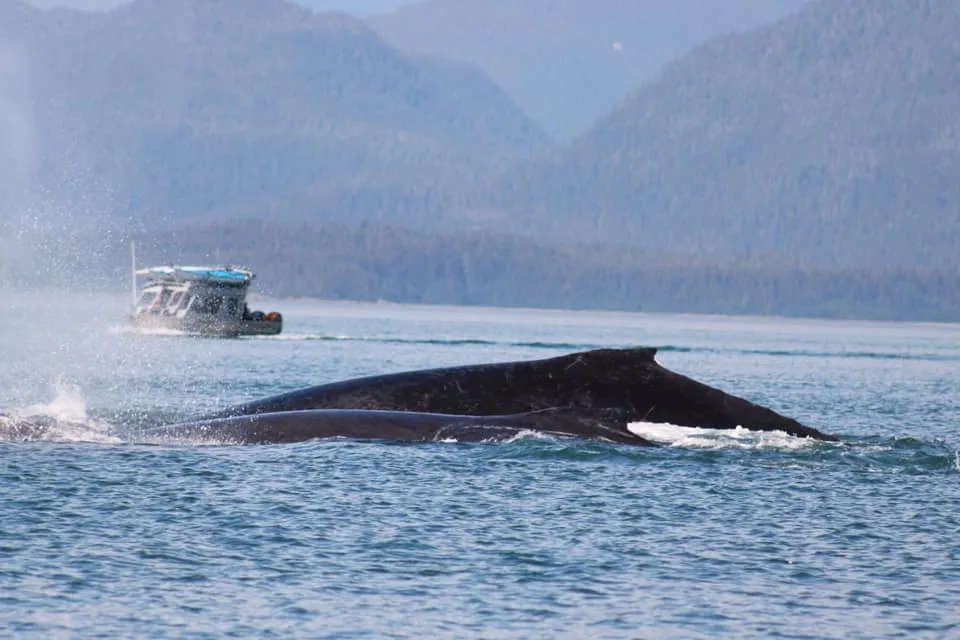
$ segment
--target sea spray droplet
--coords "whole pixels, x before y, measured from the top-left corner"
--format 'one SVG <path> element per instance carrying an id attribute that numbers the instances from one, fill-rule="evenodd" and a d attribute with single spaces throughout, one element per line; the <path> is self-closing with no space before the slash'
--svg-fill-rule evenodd
<path id="1" fill-rule="evenodd" d="M 67 382 L 62 379 L 58 379 L 54 384 L 54 398 L 48 404 L 37 404 L 28 406 L 18 413 L 24 416 L 43 416 L 52 418 L 58 421 L 82 422 L 87 419 L 86 400 L 82 391 L 77 385 Z"/>
<path id="2" fill-rule="evenodd" d="M 54 385 L 54 397 L 50 402 L 30 405 L 22 408 L 8 409 L 0 414 L 0 441 L 42 441 L 75 442 L 118 443 L 123 441 L 109 434 L 113 425 L 88 418 L 86 399 L 79 386 L 58 378 Z"/>

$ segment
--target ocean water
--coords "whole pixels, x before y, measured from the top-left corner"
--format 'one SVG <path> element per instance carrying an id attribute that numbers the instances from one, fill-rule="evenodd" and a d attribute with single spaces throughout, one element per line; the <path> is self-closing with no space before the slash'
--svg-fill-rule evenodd
<path id="1" fill-rule="evenodd" d="M 224 340 L 134 334 L 125 329 L 126 297 L 4 294 L 0 320 L 0 411 L 55 419 L 57 427 L 44 442 L 0 442 L 0 635 L 19 638 L 132 637 L 491 638 L 960 638 L 960 326 L 327 303 L 314 301 L 260 301 L 256 306 L 283 311 L 286 331 L 279 337 Z M 494 444 L 315 441 L 291 445 L 239 446 L 133 445 L 116 438 L 117 430 L 182 418 L 270 394 L 355 376 L 427 367 L 553 356 L 589 348 L 657 345 L 661 364 L 840 436 L 841 443 L 816 443 L 783 435 L 638 424 L 633 428 L 664 445 L 653 450 L 531 436 Z"/>

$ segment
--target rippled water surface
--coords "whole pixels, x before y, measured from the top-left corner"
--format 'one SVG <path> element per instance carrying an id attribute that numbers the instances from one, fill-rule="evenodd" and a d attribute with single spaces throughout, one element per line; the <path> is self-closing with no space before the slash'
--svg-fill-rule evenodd
<path id="1" fill-rule="evenodd" d="M 0 412 L 54 418 L 61 431 L 39 442 L 0 442 L 0 630 L 14 637 L 637 637 L 960 638 L 960 460 L 960 326 L 419 307 L 271 300 L 285 315 L 285 334 L 272 338 L 213 340 L 129 333 L 124 326 L 125 298 L 6 294 L 0 326 Z M 635 429 L 665 445 L 656 449 L 531 437 L 495 444 L 369 442 L 338 440 L 262 446 L 125 445 L 109 435 L 115 428 L 174 420 L 254 398 L 347 377 L 436 366 L 546 357 L 595 347 L 659 346 L 658 360 L 667 367 L 766 405 L 841 438 L 841 443 L 818 443 L 772 434 L 636 425 Z"/>

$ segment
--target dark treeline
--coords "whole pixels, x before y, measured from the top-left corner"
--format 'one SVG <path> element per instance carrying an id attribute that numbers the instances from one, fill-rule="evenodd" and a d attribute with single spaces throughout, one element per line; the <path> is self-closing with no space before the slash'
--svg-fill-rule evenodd
<path id="1" fill-rule="evenodd" d="M 175 231 L 138 236 L 138 264 L 227 263 L 252 267 L 258 275 L 254 291 L 272 296 L 335 299 L 386 300 L 397 302 L 665 312 L 775 315 L 806 317 L 944 321 L 960 321 L 960 274 L 918 270 L 880 271 L 813 269 L 785 264 L 757 263 L 714 264 L 678 256 L 587 244 L 556 246 L 539 245 L 524 238 L 481 232 L 453 235 L 427 234 L 382 225 L 300 224 L 281 226 L 251 220 L 181 228 Z M 129 246 L 126 238 L 101 235 L 96 238 L 63 238 L 43 245 L 45 254 L 36 256 L 36 264 L 52 266 L 48 270 L 20 274 L 19 285 L 55 282 L 122 290 L 128 281 Z M 94 260 L 84 263 L 58 264 L 56 255 L 80 255 L 75 246 L 86 246 Z"/>

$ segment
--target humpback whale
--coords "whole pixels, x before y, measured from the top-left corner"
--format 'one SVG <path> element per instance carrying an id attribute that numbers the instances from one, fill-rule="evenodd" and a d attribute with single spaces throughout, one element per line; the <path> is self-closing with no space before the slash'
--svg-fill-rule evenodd
<path id="1" fill-rule="evenodd" d="M 48 417 L 17 418 L 0 413 L 0 441 L 22 442 L 65 439 L 82 440 L 86 437 L 135 444 L 185 443 L 194 444 L 256 444 L 301 442 L 314 439 L 341 437 L 357 439 L 400 440 L 414 442 L 454 440 L 461 442 L 503 441 L 525 432 L 534 432 L 555 437 L 588 439 L 640 446 L 656 446 L 649 441 L 628 431 L 620 411 L 612 410 L 595 410 L 553 408 L 513 415 L 471 416 L 398 411 L 366 410 L 303 410 L 273 413 L 263 413 L 174 424 L 134 430 L 120 428 L 107 435 L 82 423 L 63 423 Z"/>
<path id="2" fill-rule="evenodd" d="M 56 425 L 56 421 L 51 419 L 21 419 L 0 411 L 0 440 L 7 441 L 30 441 L 43 439 Z"/>
<path id="3" fill-rule="evenodd" d="M 370 376 L 325 384 L 253 401 L 203 416 L 200 421 L 281 412 L 324 409 L 399 411 L 476 416 L 514 414 L 558 407 L 619 410 L 625 422 L 644 421 L 694 427 L 729 429 L 740 427 L 766 431 L 778 430 L 796 436 L 832 441 L 838 438 L 802 424 L 793 419 L 670 370 L 655 362 L 656 348 L 640 347 L 621 349 L 601 349 L 536 360 L 458 366 Z"/>
<path id="4" fill-rule="evenodd" d="M 679 426 L 729 429 L 738 427 L 766 431 L 778 430 L 796 436 L 832 441 L 838 439 L 773 411 L 670 370 L 655 361 L 655 348 L 599 349 L 544 359 L 438 368 L 363 377 L 311 387 L 242 404 L 183 423 L 141 430 L 137 436 L 152 441 L 186 440 L 229 443 L 294 442 L 317 438 L 340 437 L 371 439 L 397 439 L 415 441 L 453 439 L 462 441 L 501 440 L 526 430 L 567 437 L 589 438 L 643 446 L 653 444 L 627 430 L 628 422 L 668 423 Z M 0 418 L 0 439 L 39 439 L 50 430 L 50 425 L 14 421 Z"/>
<path id="5" fill-rule="evenodd" d="M 133 439 L 139 443 L 185 442 L 197 444 L 253 444 L 302 442 L 313 439 L 343 437 L 360 439 L 399 440 L 415 442 L 453 440 L 462 442 L 502 441 L 528 431 L 564 438 L 574 437 L 641 446 L 655 446 L 651 442 L 626 430 L 626 424 L 614 414 L 573 409 L 550 409 L 514 415 L 472 416 L 400 411 L 335 409 L 331 410 L 297 410 L 284 412 L 251 414 L 163 426 L 140 431 Z"/>

